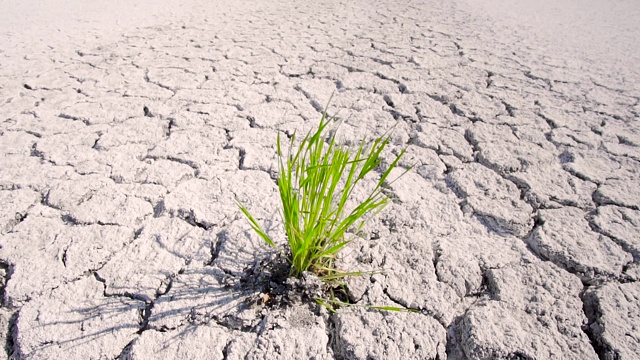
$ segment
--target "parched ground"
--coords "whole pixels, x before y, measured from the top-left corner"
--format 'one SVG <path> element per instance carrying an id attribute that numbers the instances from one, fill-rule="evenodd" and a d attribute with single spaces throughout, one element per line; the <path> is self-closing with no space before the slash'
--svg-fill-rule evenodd
<path id="1" fill-rule="evenodd" d="M 549 2 L 543 6 L 500 0 L 473 3 L 436 1 L 227 1 L 149 2 L 133 5 L 118 1 L 110 5 L 37 2 L 3 2 L 0 42 L 0 326 L 7 359 L 638 359 L 640 348 L 640 88 L 637 5 L 630 1 Z M 381 274 L 351 279 L 348 284 L 351 299 L 358 304 L 400 306 L 417 312 L 382 312 L 354 306 L 333 315 L 291 291 L 283 296 L 272 283 L 274 253 L 253 234 L 233 201 L 237 195 L 281 244 L 285 242 L 279 219 L 275 159 L 275 136 L 310 130 L 333 93 L 330 109 L 342 122 L 338 137 L 346 142 L 396 129 L 387 159 L 407 148 L 401 167 L 415 168 L 388 189 L 394 200 L 343 253 L 340 266 L 348 270 L 386 270 Z"/>

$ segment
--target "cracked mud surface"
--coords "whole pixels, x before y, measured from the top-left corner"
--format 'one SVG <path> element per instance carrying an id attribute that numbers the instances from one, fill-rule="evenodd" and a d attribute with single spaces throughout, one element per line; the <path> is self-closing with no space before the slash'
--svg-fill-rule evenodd
<path id="1" fill-rule="evenodd" d="M 553 14 L 544 9 L 545 26 L 536 25 L 508 0 L 465 2 L 323 1 L 258 1 L 164 3 L 164 8 L 151 1 L 139 7 L 116 1 L 109 10 L 92 5 L 83 10 L 62 4 L 48 15 L 46 5 L 24 4 L 3 15 L 0 48 L 0 324 L 4 349 L 0 358 L 23 359 L 299 359 L 635 359 L 640 352 L 640 76 L 637 68 L 640 52 L 636 43 L 638 5 L 621 0 L 614 9 L 593 1 L 581 9 L 568 0 Z M 339 113 L 341 142 L 380 134 L 395 126 L 389 159 L 406 146 L 407 152 L 400 165 L 414 169 L 388 189 L 395 200 L 343 251 L 342 269 L 386 272 L 348 280 L 349 297 L 359 304 L 399 306 L 418 312 L 381 312 L 355 307 L 334 315 L 296 295 L 287 297 L 270 280 L 281 277 L 272 261 L 278 257 L 251 230 L 233 201 L 236 194 L 281 245 L 285 240 L 279 221 L 275 145 L 276 134 L 304 133 L 316 125 L 326 101 L 335 92 L 329 113 Z M 621 16 L 606 35 L 598 38 L 578 21 L 575 30 L 553 23 L 569 13 L 604 25 L 609 16 Z M 565 37 L 554 36 L 552 29 L 566 30 Z"/>

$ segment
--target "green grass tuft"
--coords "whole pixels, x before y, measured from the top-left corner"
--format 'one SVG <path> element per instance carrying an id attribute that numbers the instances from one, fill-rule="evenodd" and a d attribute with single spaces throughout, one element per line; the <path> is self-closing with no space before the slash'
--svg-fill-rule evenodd
<path id="1" fill-rule="evenodd" d="M 341 272 L 334 267 L 337 254 L 351 241 L 346 237 L 347 232 L 356 233 L 362 229 L 366 221 L 383 209 L 390 199 L 383 193 L 383 187 L 387 182 L 390 174 L 406 151 L 402 150 L 382 173 L 366 199 L 353 208 L 347 203 L 357 187 L 373 171 L 381 166 L 382 162 L 381 154 L 390 142 L 390 136 L 388 132 L 381 137 L 368 141 L 364 139 L 356 146 L 339 145 L 336 141 L 336 129 L 329 126 L 334 119 L 327 116 L 325 111 L 317 129 L 308 133 L 296 148 L 296 135 L 291 136 L 288 146 L 288 153 L 284 154 L 280 134 L 277 138 L 277 152 L 279 159 L 279 172 L 278 185 L 282 206 L 282 215 L 290 252 L 291 276 L 298 277 L 305 271 L 310 271 L 327 283 L 350 275 L 361 274 L 360 272 Z M 238 202 L 240 208 L 247 218 L 252 228 L 268 244 L 275 247 L 275 243 L 263 230 L 244 205 Z"/>

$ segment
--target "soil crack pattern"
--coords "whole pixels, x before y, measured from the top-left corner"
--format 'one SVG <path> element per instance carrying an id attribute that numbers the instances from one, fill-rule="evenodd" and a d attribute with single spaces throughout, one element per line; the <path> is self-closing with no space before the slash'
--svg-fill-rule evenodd
<path id="1" fill-rule="evenodd" d="M 77 6 L 78 0 L 52 6 L 30 0 L 10 5 L 0 17 L 0 333 L 1 359 L 402 359 L 636 359 L 640 351 L 640 53 L 640 5 L 633 1 L 593 2 L 576 8 L 567 1 L 522 1 L 516 6 L 505 0 L 399 1 L 384 0 L 252 1 L 188 0 L 156 6 L 149 0 Z M 391 136 L 378 167 L 362 183 L 373 188 L 393 159 L 406 150 L 382 188 L 392 201 L 355 234 L 353 230 L 335 262 L 340 270 L 363 274 L 346 278 L 343 288 L 333 288 L 336 298 L 353 304 L 334 313 L 319 304 L 329 287 L 308 274 L 292 279 L 281 214 L 276 139 L 297 141 L 317 126 L 324 111 L 335 116 L 337 145 L 351 146 L 365 139 Z M 243 203 L 277 245 L 270 248 L 247 224 L 235 201 Z M 397 181 L 388 180 L 407 169 L 412 169 Z"/>

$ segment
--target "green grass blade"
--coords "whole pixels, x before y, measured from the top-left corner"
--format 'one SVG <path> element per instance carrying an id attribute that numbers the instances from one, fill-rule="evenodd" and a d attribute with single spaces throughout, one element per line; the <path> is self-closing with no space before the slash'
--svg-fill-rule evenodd
<path id="1" fill-rule="evenodd" d="M 262 230 L 260 226 L 257 222 L 255 218 L 251 215 L 244 205 L 243 206 L 240 202 L 236 197 L 236 202 L 243 213 L 248 219 L 253 230 L 268 244 L 273 247 L 276 247 L 275 243 L 271 240 L 269 236 Z"/>

